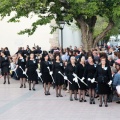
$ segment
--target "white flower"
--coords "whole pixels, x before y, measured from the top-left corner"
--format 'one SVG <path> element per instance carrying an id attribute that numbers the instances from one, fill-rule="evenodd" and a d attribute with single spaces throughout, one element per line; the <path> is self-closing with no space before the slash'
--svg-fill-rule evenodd
<path id="1" fill-rule="evenodd" d="M 63 10 L 66 8 L 62 7 L 60 9 L 61 11 L 65 11 Z"/>
<path id="2" fill-rule="evenodd" d="M 94 64 L 94 68 L 95 67 L 98 65 Z"/>
<path id="3" fill-rule="evenodd" d="M 50 2 L 49 5 L 51 7 L 55 5 L 55 2 Z"/>
<path id="4" fill-rule="evenodd" d="M 104 70 L 107 70 L 107 67 L 104 67 Z"/>

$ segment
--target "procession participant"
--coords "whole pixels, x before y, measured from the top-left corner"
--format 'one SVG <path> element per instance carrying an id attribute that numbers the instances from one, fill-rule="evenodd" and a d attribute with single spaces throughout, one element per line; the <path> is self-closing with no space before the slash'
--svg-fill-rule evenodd
<path id="1" fill-rule="evenodd" d="M 8 48 L 9 47 L 5 47 L 4 51 L 5 49 L 5 55 L 8 57 L 10 57 L 10 52 Z"/>
<path id="2" fill-rule="evenodd" d="M 73 101 L 72 94 L 74 92 L 74 98 L 75 100 L 78 100 L 77 96 L 78 84 L 76 83 L 77 81 L 73 80 L 74 79 L 73 73 L 75 73 L 75 69 L 76 69 L 75 58 L 74 56 L 71 56 L 71 58 L 70 58 L 70 63 L 68 63 L 67 67 L 66 67 L 66 73 L 65 73 L 68 79 L 71 83 L 69 83 L 69 90 L 70 90 L 70 101 Z M 72 83 L 72 84 L 71 84 Z"/>
<path id="3" fill-rule="evenodd" d="M 61 93 L 62 86 L 64 83 L 64 77 L 57 72 L 61 72 L 63 75 L 64 71 L 64 67 L 63 63 L 60 59 L 60 54 L 56 53 L 55 52 L 54 59 L 54 60 L 52 68 L 53 73 L 55 82 L 56 93 L 56 97 L 63 97 Z"/>
<path id="4" fill-rule="evenodd" d="M 45 95 L 50 95 L 50 88 L 52 81 L 51 75 L 50 75 L 49 71 L 50 68 L 50 72 L 52 68 L 52 64 L 50 60 L 49 59 L 48 53 L 44 53 L 42 56 L 41 62 L 40 65 L 40 73 L 41 73 L 44 86 L 44 91 Z M 49 67 L 49 69 L 47 68 Z"/>
<path id="5" fill-rule="evenodd" d="M 89 54 L 88 57 L 88 62 L 85 67 L 84 76 L 84 77 L 86 80 L 88 85 L 89 93 L 90 100 L 90 104 L 93 104 L 91 103 L 95 104 L 95 99 L 94 101 L 95 94 L 96 82 L 95 84 L 94 73 L 95 75 L 97 65 L 95 64 L 94 63 L 94 58 L 92 54 Z"/>
<path id="6" fill-rule="evenodd" d="M 18 59 L 16 68 L 17 70 L 18 75 L 17 73 L 18 77 L 19 79 L 20 77 L 20 87 L 21 89 L 24 85 L 24 88 L 26 88 L 26 78 L 27 78 L 23 71 L 24 70 L 25 72 L 26 63 L 26 59 L 24 58 L 22 53 L 20 51 L 18 54 Z"/>
<path id="7" fill-rule="evenodd" d="M 27 56 L 29 56 L 31 52 L 31 48 L 30 50 L 29 45 L 28 44 L 26 48 L 26 52 Z"/>
<path id="8" fill-rule="evenodd" d="M 108 107 L 107 100 L 107 93 L 108 95 L 110 91 L 110 87 L 112 83 L 112 75 L 110 66 L 106 64 L 106 57 L 102 56 L 100 59 L 101 63 L 101 65 L 98 65 L 96 69 L 95 77 L 98 83 L 98 92 L 100 100 L 99 108 L 100 107 L 102 107 L 102 102 L 103 102 L 102 98 L 104 97 L 104 101 L 105 107 Z"/>
<path id="9" fill-rule="evenodd" d="M 66 80 L 64 80 L 64 90 L 67 90 L 68 85 L 68 81 Z M 68 62 L 66 60 L 64 63 L 64 73 L 66 73 L 66 70 Z"/>
<path id="10" fill-rule="evenodd" d="M 85 67 L 85 56 L 81 54 L 79 58 L 78 64 L 76 66 L 76 72 L 75 72 L 77 76 L 81 79 L 83 78 Z M 86 102 L 85 97 L 85 91 L 87 88 L 87 87 L 83 82 L 79 80 L 80 89 L 78 86 L 79 98 L 79 102 L 83 102 L 82 101 Z"/>
<path id="11" fill-rule="evenodd" d="M 6 82 L 6 76 L 8 80 L 8 84 L 10 84 L 9 76 L 10 66 L 10 62 L 8 57 L 6 56 L 4 51 L 1 51 L 1 70 L 2 74 L 4 77 L 4 83 L 3 84 L 7 83 Z"/>
<path id="12" fill-rule="evenodd" d="M 28 60 L 26 64 L 26 68 L 25 75 L 27 70 L 28 79 L 29 85 L 29 90 L 31 90 L 31 82 L 33 82 L 33 87 L 32 88 L 34 92 L 35 90 L 35 86 L 37 79 L 38 81 L 38 76 L 37 71 L 36 71 L 38 66 L 36 61 L 34 57 L 34 54 L 32 53 L 31 52 L 30 57 Z"/>
<path id="13" fill-rule="evenodd" d="M 116 65 L 116 68 L 118 72 L 114 75 L 113 82 L 113 87 L 116 91 L 119 98 L 119 99 L 116 103 L 120 104 L 120 60 L 116 60 L 118 61 L 115 61 Z"/>

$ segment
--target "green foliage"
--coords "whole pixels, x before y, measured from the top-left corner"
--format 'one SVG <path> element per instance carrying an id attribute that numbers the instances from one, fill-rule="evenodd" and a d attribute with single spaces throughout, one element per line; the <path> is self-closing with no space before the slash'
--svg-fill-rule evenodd
<path id="1" fill-rule="evenodd" d="M 107 26 L 108 24 L 108 20 L 105 18 L 98 16 L 97 15 L 97 19 L 96 24 L 94 30 L 94 37 L 98 36 Z"/>
<path id="2" fill-rule="evenodd" d="M 39 25 L 44 25 L 51 22 L 52 19 L 55 19 L 57 24 L 59 25 L 59 21 L 60 21 L 64 20 L 67 24 L 71 24 L 71 23 L 75 18 L 76 22 L 80 15 L 89 26 L 92 32 L 93 30 L 94 34 L 94 38 L 95 37 L 100 34 L 99 33 L 105 29 L 110 21 L 114 22 L 114 27 L 109 34 L 118 34 L 120 26 L 119 22 L 118 21 L 120 18 L 120 0 L 0 0 L 0 14 L 1 18 L 3 18 L 7 16 L 10 16 L 11 12 L 15 11 L 17 13 L 11 18 L 10 18 L 9 22 L 19 22 L 20 17 L 24 17 L 28 18 L 30 14 L 31 13 L 35 13 L 33 14 L 38 15 L 38 20 L 32 24 L 32 28 L 28 29 L 28 28 L 20 32 L 19 34 L 23 34 L 27 33 L 30 35 L 32 35 L 35 31 Z M 95 16 L 97 17 L 97 21 L 93 21 L 92 19 L 94 15 Z M 57 27 L 53 27 L 52 32 L 57 29 Z M 77 22 L 78 27 L 80 27 L 80 26 Z"/>

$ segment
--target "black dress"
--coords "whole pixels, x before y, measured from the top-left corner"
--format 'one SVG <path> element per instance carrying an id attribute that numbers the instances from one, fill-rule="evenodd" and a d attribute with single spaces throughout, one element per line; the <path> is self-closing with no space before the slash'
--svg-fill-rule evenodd
<path id="1" fill-rule="evenodd" d="M 80 79 L 82 79 L 82 78 L 84 74 L 85 68 L 86 67 L 81 64 L 79 62 L 76 67 L 76 71 L 75 72 Z M 80 87 L 79 89 L 82 90 L 86 90 L 87 89 L 86 85 L 79 80 L 78 80 Z M 84 82 L 86 82 L 85 79 Z"/>
<path id="2" fill-rule="evenodd" d="M 93 79 L 96 72 L 96 69 L 97 65 L 96 64 L 90 65 L 88 62 L 85 67 L 84 76 L 85 80 L 86 79 L 88 86 L 89 89 L 95 89 L 96 87 L 96 83 L 94 82 L 95 83 L 90 83 L 92 82 L 88 80 L 88 78 Z"/>
<path id="3" fill-rule="evenodd" d="M 112 80 L 112 75 L 110 66 L 105 66 L 105 69 L 104 67 L 103 69 L 101 65 L 99 65 L 96 70 L 96 72 L 95 77 L 98 83 L 98 94 L 109 94 L 110 90 L 110 88 L 108 84 L 109 81 Z"/>
<path id="4" fill-rule="evenodd" d="M 69 63 L 66 68 L 66 74 L 68 78 L 68 79 L 72 84 L 69 83 L 69 90 L 75 91 L 73 90 L 78 90 L 78 84 L 74 81 L 73 80 L 74 76 L 71 74 L 75 73 L 76 67 L 77 66 L 73 66 L 71 65 L 73 64 Z"/>
<path id="5" fill-rule="evenodd" d="M 49 84 L 47 83 L 52 83 L 52 78 L 50 74 L 49 75 L 49 71 L 47 67 L 49 67 L 51 72 L 52 68 L 52 63 L 49 61 L 42 61 L 40 65 L 40 71 L 42 74 L 43 83 Z"/>
<path id="6" fill-rule="evenodd" d="M 10 62 L 8 58 L 9 57 L 4 56 L 6 57 L 1 57 L 1 69 L 2 75 L 9 73 L 10 67 Z"/>
<path id="7" fill-rule="evenodd" d="M 60 86 L 64 84 L 64 77 L 57 72 L 60 71 L 63 75 L 64 73 L 64 67 L 62 62 L 53 62 L 52 71 L 53 69 L 53 76 L 55 81 L 55 85 L 58 86 Z"/>
<path id="8" fill-rule="evenodd" d="M 18 61 L 17 65 L 18 65 L 17 72 L 18 73 L 18 78 L 26 78 L 26 75 L 23 74 L 23 71 L 21 70 L 21 68 L 25 71 L 26 61 L 23 57 L 22 59 L 19 58 Z M 20 67 L 21 67 L 21 68 Z"/>
<path id="9" fill-rule="evenodd" d="M 26 65 L 28 78 L 29 81 L 37 81 L 38 79 L 38 75 L 36 70 L 38 65 L 37 64 L 36 60 L 28 60 Z"/>

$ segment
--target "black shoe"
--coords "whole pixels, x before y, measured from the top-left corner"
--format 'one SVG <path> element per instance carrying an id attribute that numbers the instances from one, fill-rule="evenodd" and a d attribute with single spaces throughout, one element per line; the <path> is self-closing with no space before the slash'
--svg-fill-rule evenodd
<path id="1" fill-rule="evenodd" d="M 26 85 L 24 83 L 24 88 L 26 88 Z"/>
<path id="2" fill-rule="evenodd" d="M 70 101 L 73 101 L 73 98 L 70 98 Z"/>
<path id="3" fill-rule="evenodd" d="M 22 85 L 19 87 L 22 88 L 24 86 Z"/>
<path id="4" fill-rule="evenodd" d="M 82 101 L 86 102 L 88 101 L 84 100 Z"/>
<path id="5" fill-rule="evenodd" d="M 115 103 L 120 104 L 120 100 Z"/>
<path id="6" fill-rule="evenodd" d="M 50 92 L 47 92 L 47 95 L 50 95 Z"/>
<path id="7" fill-rule="evenodd" d="M 35 91 L 35 88 L 32 88 L 33 91 Z"/>
<path id="8" fill-rule="evenodd" d="M 31 88 L 28 89 L 31 91 Z"/>
<path id="9" fill-rule="evenodd" d="M 99 107 L 102 107 L 102 104 L 100 104 Z"/>
<path id="10" fill-rule="evenodd" d="M 76 97 L 73 98 L 76 100 L 78 100 L 78 98 Z"/>
<path id="11" fill-rule="evenodd" d="M 6 82 L 5 80 L 3 84 L 6 84 Z"/>
<path id="12" fill-rule="evenodd" d="M 100 96 L 98 95 L 96 96 L 94 97 L 97 98 Z"/>
<path id="13" fill-rule="evenodd" d="M 92 99 L 92 103 L 95 104 L 95 101 L 93 97 Z"/>
<path id="14" fill-rule="evenodd" d="M 85 94 L 85 96 L 89 97 L 89 94 Z"/>
<path id="15" fill-rule="evenodd" d="M 83 100 L 81 99 L 79 99 L 79 102 L 83 102 Z"/>
<path id="16" fill-rule="evenodd" d="M 90 104 L 92 104 L 92 98 L 90 98 Z"/>
<path id="17" fill-rule="evenodd" d="M 95 104 L 95 101 L 93 101 L 93 104 Z"/>
<path id="18" fill-rule="evenodd" d="M 59 97 L 59 95 L 56 95 L 56 97 Z"/>
<path id="19" fill-rule="evenodd" d="M 105 103 L 105 107 L 108 107 L 107 103 L 106 105 Z"/>
<path id="20" fill-rule="evenodd" d="M 64 97 L 61 95 L 59 95 L 59 97 Z"/>
<path id="21" fill-rule="evenodd" d="M 8 81 L 8 84 L 10 84 L 10 81 Z"/>
<path id="22" fill-rule="evenodd" d="M 45 95 L 48 95 L 48 92 L 45 92 Z"/>

